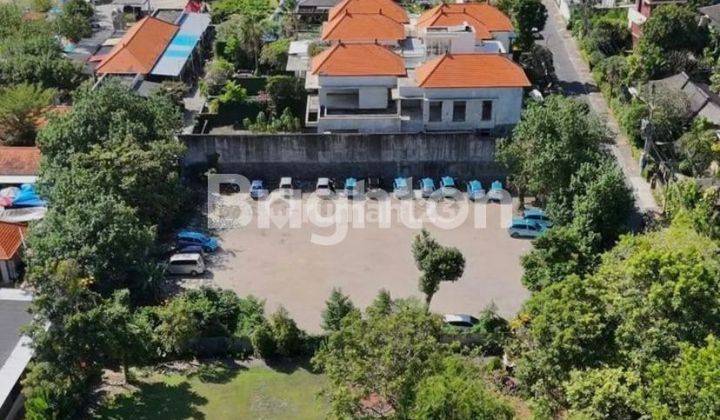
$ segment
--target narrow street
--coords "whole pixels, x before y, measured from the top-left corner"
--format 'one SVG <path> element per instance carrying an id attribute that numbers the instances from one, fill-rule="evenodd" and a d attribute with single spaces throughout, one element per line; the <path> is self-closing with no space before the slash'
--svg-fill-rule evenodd
<path id="1" fill-rule="evenodd" d="M 615 142 L 609 148 L 619 163 L 634 193 L 638 210 L 642 213 L 658 212 L 659 208 L 652 194 L 649 183 L 641 177 L 638 160 L 633 157 L 631 147 L 621 131 L 615 118 L 610 112 L 606 101 L 595 85 L 588 66 L 581 56 L 578 46 L 568 30 L 556 4 L 553 0 L 542 0 L 548 10 L 548 19 L 543 33 L 543 39 L 538 42 L 551 50 L 554 60 L 554 66 L 562 88 L 569 95 L 575 96 L 587 102 L 595 112 L 606 124 Z"/>

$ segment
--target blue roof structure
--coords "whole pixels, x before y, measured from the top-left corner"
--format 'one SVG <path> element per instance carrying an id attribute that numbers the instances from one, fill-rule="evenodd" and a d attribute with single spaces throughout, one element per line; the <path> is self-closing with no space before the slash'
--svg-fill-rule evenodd
<path id="1" fill-rule="evenodd" d="M 407 188 L 407 182 L 406 178 L 398 177 L 399 178 L 395 178 L 394 183 L 396 188 Z"/>
<path id="2" fill-rule="evenodd" d="M 353 188 L 356 186 L 356 182 L 357 182 L 355 178 L 350 177 L 345 180 L 345 188 Z"/>
<path id="3" fill-rule="evenodd" d="M 452 177 L 446 176 L 447 177 L 442 177 L 441 181 L 444 187 L 451 187 L 455 185 L 454 180 Z"/>
<path id="4" fill-rule="evenodd" d="M 482 189 L 482 184 L 477 180 L 473 180 L 469 182 L 469 190 L 474 191 L 478 191 Z"/>
<path id="5" fill-rule="evenodd" d="M 152 70 L 150 74 L 157 76 L 166 76 L 175 77 L 179 76 L 182 70 L 196 46 L 211 23 L 209 14 L 191 13 L 184 13 L 179 21 L 180 28 L 173 38 Z"/>
<path id="6" fill-rule="evenodd" d="M 502 183 L 499 181 L 493 181 L 491 185 L 491 189 L 494 190 L 502 190 L 503 188 Z"/>

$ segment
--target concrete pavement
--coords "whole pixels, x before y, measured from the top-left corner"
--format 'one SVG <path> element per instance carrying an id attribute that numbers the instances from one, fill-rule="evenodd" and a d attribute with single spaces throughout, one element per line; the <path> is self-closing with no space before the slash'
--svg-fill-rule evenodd
<path id="1" fill-rule="evenodd" d="M 543 40 L 538 42 L 550 49 L 553 55 L 555 69 L 561 85 L 566 94 L 575 96 L 587 102 L 593 110 L 606 124 L 614 141 L 609 148 L 621 167 L 628 182 L 634 193 L 637 208 L 642 213 L 655 213 L 660 211 L 652 193 L 649 183 L 641 176 L 639 164 L 633 156 L 631 147 L 627 139 L 622 133 L 615 117 L 610 111 L 606 100 L 596 87 L 589 68 L 582 56 L 575 40 L 566 28 L 566 24 L 561 16 L 557 6 L 553 0 L 542 0 L 548 10 L 548 19 L 543 34 Z"/>

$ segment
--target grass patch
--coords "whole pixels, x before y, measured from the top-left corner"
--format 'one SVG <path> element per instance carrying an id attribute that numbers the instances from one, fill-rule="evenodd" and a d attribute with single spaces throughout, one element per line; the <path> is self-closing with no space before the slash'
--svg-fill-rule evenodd
<path id="1" fill-rule="evenodd" d="M 301 367 L 293 367 L 274 370 L 265 366 L 241 366 L 230 368 L 217 365 L 205 365 L 192 374 L 167 374 L 152 372 L 138 379 L 136 383 L 137 390 L 115 395 L 95 412 L 93 418 L 142 420 L 147 419 L 231 419 L 324 419 L 327 412 L 325 402 L 317 395 L 327 381 L 323 375 L 314 374 Z"/>

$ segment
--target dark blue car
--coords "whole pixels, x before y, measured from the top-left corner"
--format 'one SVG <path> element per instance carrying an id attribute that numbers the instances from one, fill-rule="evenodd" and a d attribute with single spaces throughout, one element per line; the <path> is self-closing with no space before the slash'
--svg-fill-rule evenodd
<path id="1" fill-rule="evenodd" d="M 200 246 L 207 252 L 212 252 L 216 251 L 219 245 L 217 239 L 210 237 L 199 232 L 186 230 L 177 234 L 176 239 L 176 243 L 178 247 L 195 246 Z"/>

